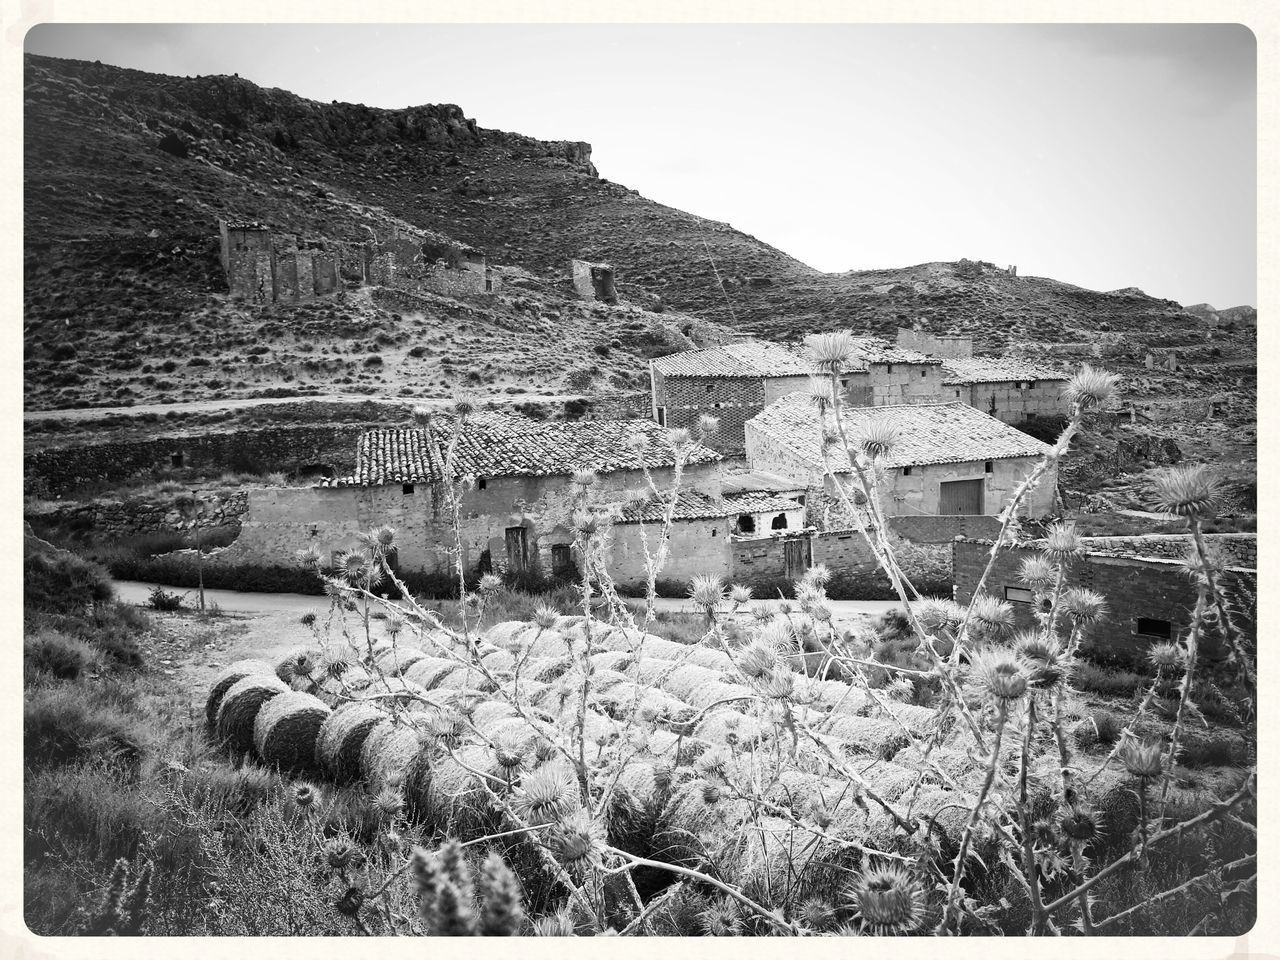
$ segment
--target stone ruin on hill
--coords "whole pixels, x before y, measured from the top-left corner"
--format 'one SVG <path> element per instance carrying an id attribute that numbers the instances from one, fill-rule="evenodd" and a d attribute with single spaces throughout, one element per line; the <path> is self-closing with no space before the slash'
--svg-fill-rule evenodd
<path id="1" fill-rule="evenodd" d="M 221 259 L 232 298 L 265 302 L 297 302 L 331 294 L 343 287 L 372 284 L 452 295 L 493 293 L 501 281 L 479 250 L 442 238 L 397 236 L 389 238 L 304 240 L 292 235 L 276 234 L 258 222 L 221 220 L 219 226 Z"/>
<path id="2" fill-rule="evenodd" d="M 571 261 L 572 278 L 576 292 L 584 298 L 612 305 L 619 302 L 615 286 L 613 266 L 603 263 L 591 263 L 575 259 Z"/>

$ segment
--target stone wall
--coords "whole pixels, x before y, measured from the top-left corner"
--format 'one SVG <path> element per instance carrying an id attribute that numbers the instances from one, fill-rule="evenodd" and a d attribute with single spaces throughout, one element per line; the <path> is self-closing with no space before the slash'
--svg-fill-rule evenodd
<path id="1" fill-rule="evenodd" d="M 613 269 L 609 264 L 591 263 L 575 259 L 571 261 L 571 272 L 574 289 L 582 298 L 615 305 L 618 301 Z"/>
<path id="2" fill-rule="evenodd" d="M 920 329 L 898 328 L 896 335 L 896 342 L 898 346 L 916 351 L 925 355 L 944 359 L 969 358 L 973 356 L 973 341 L 972 337 L 948 336 L 935 336 Z"/>
<path id="3" fill-rule="evenodd" d="M 1137 634 L 1138 617 L 1170 621 L 1176 638 L 1188 628 L 1196 591 L 1179 564 L 1088 555 L 1070 566 L 1067 584 L 1095 590 L 1106 599 L 1109 610 L 1107 618 L 1092 627 L 1087 641 L 1105 658 L 1134 663 L 1144 659 L 1152 644 L 1161 641 Z M 989 559 L 990 541 L 956 539 L 953 549 L 953 575 L 956 601 L 968 604 Z M 1014 547 L 998 554 L 985 592 L 1004 600 L 1006 587 L 1024 587 L 1018 574 L 1022 560 L 1038 553 L 1032 548 Z M 1017 629 L 1031 628 L 1035 623 L 1031 604 L 1013 602 Z M 1253 579 L 1229 570 L 1223 576 L 1228 589 L 1233 591 L 1242 579 Z M 1247 621 L 1240 626 L 1251 635 L 1256 634 L 1256 625 Z M 1204 650 L 1211 657 L 1221 652 L 1211 645 Z"/>
<path id="4" fill-rule="evenodd" d="M 905 539 L 918 543 L 937 544 L 950 541 L 959 536 L 970 538 L 995 537 L 1000 529 L 1000 520 L 994 516 L 970 516 L 954 515 L 946 516 L 900 515 L 889 518 L 889 526 L 892 531 Z"/>
<path id="5" fill-rule="evenodd" d="M 865 538 L 856 529 L 820 532 L 809 531 L 756 538 L 735 537 L 730 542 L 730 575 L 732 582 L 755 587 L 767 587 L 786 579 L 786 543 L 798 540 L 808 540 L 812 565 L 822 564 L 834 573 L 860 575 L 875 574 L 877 564 Z"/>
<path id="6" fill-rule="evenodd" d="M 1064 416 L 1069 414 L 1069 406 L 1064 393 L 1067 382 L 1056 380 L 1021 381 L 1028 385 L 1020 389 L 1015 382 L 943 386 L 944 400 L 958 399 L 1008 424 L 1018 424 L 1033 416 Z"/>
<path id="7" fill-rule="evenodd" d="M 182 519 L 174 503 L 174 495 L 163 498 L 130 498 L 125 500 L 102 498 L 89 501 L 44 502 L 27 511 L 27 520 L 41 527 L 57 526 L 77 530 L 93 530 L 97 536 L 128 536 L 143 533 L 177 530 Z M 200 494 L 203 512 L 201 525 L 204 529 L 238 526 L 248 508 L 248 491 L 241 490 L 227 495 Z"/>
<path id="8" fill-rule="evenodd" d="M 238 471 L 295 473 L 319 466 L 329 468 L 339 474 L 352 471 L 361 424 L 269 428 L 55 447 L 27 451 L 24 456 L 24 480 L 30 493 L 42 490 L 54 495 L 63 494 L 84 483 L 123 481 L 154 470 L 179 467 L 218 468 Z"/>
<path id="9" fill-rule="evenodd" d="M 999 512 L 1038 461 L 1034 456 L 991 460 L 992 472 L 986 473 L 984 461 L 912 466 L 907 476 L 903 467 L 889 471 L 889 486 L 881 488 L 881 497 L 887 516 L 926 514 L 931 518 L 939 514 L 942 482 L 983 480 L 983 514 L 994 515 Z M 1055 505 L 1056 469 L 1050 468 L 1049 472 L 1027 499 L 1022 516 L 1042 516 L 1052 512 Z"/>
<path id="10" fill-rule="evenodd" d="M 728 579 L 731 574 L 730 548 L 730 522 L 725 517 L 674 522 L 670 532 L 670 555 L 659 576 L 660 580 L 687 583 L 696 575 L 718 575 Z M 642 586 L 646 582 L 645 547 L 639 523 L 617 524 L 612 528 L 608 569 L 618 586 Z M 645 523 L 644 532 L 650 554 L 656 551 L 661 527 L 659 523 Z"/>

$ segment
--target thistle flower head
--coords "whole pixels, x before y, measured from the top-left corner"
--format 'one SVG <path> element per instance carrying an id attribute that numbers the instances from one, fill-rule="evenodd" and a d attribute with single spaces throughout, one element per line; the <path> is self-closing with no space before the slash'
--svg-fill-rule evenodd
<path id="1" fill-rule="evenodd" d="M 693 768 L 696 775 L 705 779 L 723 779 L 732 762 L 732 756 L 729 750 L 722 745 L 715 745 L 701 754 L 694 763 Z"/>
<path id="2" fill-rule="evenodd" d="M 574 471 L 571 482 L 576 491 L 582 493 L 586 492 L 598 483 L 598 476 L 594 470 L 586 468 L 582 468 Z"/>
<path id="3" fill-rule="evenodd" d="M 1022 661 L 1010 649 L 998 647 L 987 647 L 971 656 L 969 676 L 971 682 L 986 695 L 997 701 L 1006 702 L 1018 699 L 1025 694 L 1028 686 L 1028 674 Z"/>
<path id="4" fill-rule="evenodd" d="M 1169 642 L 1153 644 L 1147 655 L 1149 662 L 1158 669 L 1173 669 L 1179 667 L 1183 660 L 1183 654 L 1177 644 Z"/>
<path id="5" fill-rule="evenodd" d="M 585 810 L 578 809 L 559 819 L 551 832 L 550 844 L 559 861 L 572 870 L 580 870 L 598 863 L 602 854 L 603 836 L 599 824 L 591 819 Z"/>
<path id="6" fill-rule="evenodd" d="M 1154 481 L 1154 506 L 1163 512 L 1194 518 L 1211 515 L 1220 503 L 1221 493 L 1218 478 L 1210 474 L 1204 464 L 1194 464 L 1168 468 L 1160 473 Z"/>
<path id="7" fill-rule="evenodd" d="M 710 414 L 702 414 L 697 421 L 697 427 L 700 438 L 705 439 L 709 439 L 715 436 L 719 432 L 720 426 L 720 419 Z"/>
<path id="8" fill-rule="evenodd" d="M 802 586 L 815 590 L 822 589 L 830 580 L 832 575 L 829 567 L 821 563 L 812 566 L 802 575 L 801 582 Z"/>
<path id="9" fill-rule="evenodd" d="M 1107 617 L 1107 603 L 1102 595 L 1090 589 L 1081 587 L 1073 587 L 1064 592 L 1061 601 L 1061 608 L 1072 621 L 1081 625 L 1095 623 Z"/>
<path id="10" fill-rule="evenodd" d="M 736 906 L 726 898 L 707 906 L 698 916 L 698 923 L 703 935 L 715 937 L 741 936 L 744 930 L 744 924 Z"/>
<path id="11" fill-rule="evenodd" d="M 715 609 L 725 598 L 725 589 L 723 581 L 719 576 L 698 574 L 694 576 L 690 582 L 689 595 L 694 604 L 709 612 Z"/>
<path id="12" fill-rule="evenodd" d="M 795 674 L 788 668 L 784 666 L 777 666 L 758 679 L 757 685 L 762 695 L 771 699 L 788 699 L 794 691 L 795 681 Z"/>
<path id="13" fill-rule="evenodd" d="M 1085 807 L 1072 806 L 1059 822 L 1063 835 L 1070 841 L 1076 843 L 1086 843 L 1094 839 L 1099 834 L 1099 825 L 1097 813 Z"/>
<path id="14" fill-rule="evenodd" d="M 667 432 L 667 441 L 669 446 L 674 449 L 680 449 L 690 444 L 691 440 L 691 436 L 690 431 L 686 428 L 681 427 L 672 429 Z"/>
<path id="15" fill-rule="evenodd" d="M 316 805 L 321 798 L 321 792 L 317 787 L 309 783 L 301 782 L 294 785 L 294 802 L 301 809 L 306 810 Z"/>
<path id="16" fill-rule="evenodd" d="M 339 836 L 328 840 L 324 845 L 322 852 L 326 863 L 332 870 L 341 870 L 351 867 L 357 867 L 364 861 L 364 855 L 356 845 L 348 838 Z"/>
<path id="17" fill-rule="evenodd" d="M 572 524 L 575 534 L 584 539 L 589 539 L 595 535 L 602 529 L 603 523 L 601 515 L 594 510 L 578 509 L 572 514 Z"/>
<path id="18" fill-rule="evenodd" d="M 812 403 L 817 409 L 820 415 L 830 408 L 834 402 L 834 396 L 831 385 L 828 381 L 817 378 L 811 378 L 806 391 Z M 834 442 L 839 443 L 839 437 L 836 432 Z"/>
<path id="19" fill-rule="evenodd" d="M 925 597 L 915 605 L 916 616 L 922 628 L 932 634 L 944 633 L 953 634 L 963 620 L 964 612 L 963 608 L 953 600 L 946 598 Z"/>
<path id="20" fill-rule="evenodd" d="M 351 661 L 343 654 L 339 653 L 328 656 L 324 661 L 323 668 L 325 675 L 332 679 L 338 679 L 349 670 L 351 666 Z"/>
<path id="21" fill-rule="evenodd" d="M 388 635 L 394 639 L 402 632 L 406 624 L 405 620 L 401 617 L 393 614 L 388 616 L 383 627 Z"/>
<path id="22" fill-rule="evenodd" d="M 856 439 L 859 448 L 872 460 L 879 459 L 888 455 L 896 443 L 898 436 L 896 427 L 886 421 L 871 421 L 862 426 Z"/>
<path id="23" fill-rule="evenodd" d="M 809 357 L 817 369 L 828 374 L 838 374 L 844 371 L 846 365 L 854 355 L 854 344 L 851 334 L 847 331 L 834 332 L 819 334 L 809 338 L 807 344 Z"/>
<path id="24" fill-rule="evenodd" d="M 516 733 L 504 729 L 494 740 L 493 748 L 496 761 L 503 771 L 509 774 L 523 766 L 528 758 L 529 745 L 528 739 Z"/>
<path id="25" fill-rule="evenodd" d="M 1051 563 L 1061 565 L 1074 559 L 1084 551 L 1079 538 L 1073 528 L 1061 523 L 1055 523 L 1049 528 L 1044 539 L 1043 556 Z"/>
<path id="26" fill-rule="evenodd" d="M 1114 393 L 1119 380 L 1117 375 L 1085 365 L 1068 382 L 1063 394 L 1067 402 L 1083 411 L 1103 407 Z"/>
<path id="27" fill-rule="evenodd" d="M 769 672 L 777 662 L 777 654 L 773 646 L 757 638 L 744 648 L 739 656 L 738 665 L 743 675 L 751 679 L 759 678 Z"/>
<path id="28" fill-rule="evenodd" d="M 533 618 L 534 623 L 540 628 L 544 630 L 553 629 L 559 620 L 560 616 L 559 612 L 556 608 L 546 604 L 542 604 L 536 608 Z"/>
<path id="29" fill-rule="evenodd" d="M 369 532 L 368 539 L 371 545 L 387 553 L 394 551 L 396 531 L 392 526 L 382 525 Z"/>
<path id="30" fill-rule="evenodd" d="M 453 406 L 454 413 L 460 418 L 465 418 L 474 412 L 474 406 L 468 399 L 457 399 Z"/>
<path id="31" fill-rule="evenodd" d="M 708 782 L 703 785 L 701 794 L 703 803 L 708 806 L 712 806 L 720 801 L 722 793 L 721 788 L 716 784 Z"/>
<path id="32" fill-rule="evenodd" d="M 821 898 L 811 897 L 802 903 L 799 910 L 799 919 L 809 928 L 818 931 L 825 931 L 834 924 L 836 911 L 832 905 Z"/>
<path id="33" fill-rule="evenodd" d="M 388 819 L 394 819 L 403 813 L 405 806 L 405 800 L 401 791 L 392 787 L 385 787 L 372 798 L 370 804 L 371 808 L 376 814 Z"/>
<path id="34" fill-rule="evenodd" d="M 760 624 L 768 624 L 775 618 L 775 612 L 765 604 L 758 604 L 752 608 L 752 616 L 755 621 Z"/>
<path id="35" fill-rule="evenodd" d="M 523 818 L 531 824 L 541 824 L 561 820 L 580 806 L 577 782 L 572 772 L 560 764 L 545 764 L 523 776 L 513 804 Z"/>
<path id="36" fill-rule="evenodd" d="M 1156 778 L 1164 774 L 1161 743 L 1153 741 L 1139 741 L 1136 737 L 1128 736 L 1121 745 L 1117 755 L 1126 770 L 1133 776 L 1144 780 Z"/>
<path id="37" fill-rule="evenodd" d="M 478 591 L 483 595 L 491 595 L 501 589 L 503 585 L 501 577 L 491 573 L 486 573 L 481 576 L 478 586 Z"/>
<path id="38" fill-rule="evenodd" d="M 1056 690 L 1064 684 L 1070 672 L 1070 664 L 1064 650 L 1056 639 L 1043 637 L 1033 634 L 1027 634 L 1018 638 L 1015 644 L 1015 653 L 1023 662 L 1031 686 L 1037 689 L 1048 690 Z"/>
<path id="39" fill-rule="evenodd" d="M 339 570 L 351 586 L 362 585 L 372 577 L 373 569 L 370 559 L 363 551 L 353 550 L 341 555 Z"/>
<path id="40" fill-rule="evenodd" d="M 567 909 L 551 915 L 537 917 L 533 922 L 533 932 L 535 936 L 544 937 L 571 937 L 575 935 L 575 925 Z"/>
<path id="41" fill-rule="evenodd" d="M 1035 592 L 1044 592 L 1053 586 L 1057 578 L 1057 569 L 1049 559 L 1042 555 L 1035 555 L 1024 558 L 1020 566 L 1020 580 Z"/>
<path id="42" fill-rule="evenodd" d="M 1014 613 L 1012 606 L 1009 602 L 1000 600 L 984 592 L 974 597 L 969 603 L 969 619 L 972 630 L 982 636 L 991 637 L 1005 633 L 1013 627 Z"/>
<path id="43" fill-rule="evenodd" d="M 751 587 L 737 584 L 732 584 L 729 590 L 729 598 L 734 604 L 739 606 L 747 604 L 752 600 L 752 592 Z"/>
<path id="44" fill-rule="evenodd" d="M 313 546 L 309 546 L 295 552 L 295 559 L 298 564 L 306 569 L 318 569 L 322 560 L 322 556 L 317 548 Z"/>
<path id="45" fill-rule="evenodd" d="M 918 928 L 924 918 L 926 902 L 924 889 L 907 868 L 896 861 L 868 866 L 850 888 L 850 899 L 867 927 L 876 935 L 890 935 L 908 933 Z"/>
<path id="46" fill-rule="evenodd" d="M 643 451 L 649 446 L 649 440 L 645 434 L 637 432 L 629 435 L 624 442 L 624 446 L 633 451 Z"/>

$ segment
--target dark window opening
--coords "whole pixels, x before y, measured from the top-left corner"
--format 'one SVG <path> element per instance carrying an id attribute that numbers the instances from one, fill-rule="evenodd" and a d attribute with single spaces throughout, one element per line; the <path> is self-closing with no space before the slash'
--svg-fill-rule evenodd
<path id="1" fill-rule="evenodd" d="M 566 544 L 554 544 L 551 548 L 552 571 L 557 574 L 565 572 L 572 568 L 571 550 L 570 545 Z"/>
<path id="2" fill-rule="evenodd" d="M 959 390 L 957 390 L 955 391 L 955 395 L 958 399 L 959 398 L 961 394 Z"/>
<path id="3" fill-rule="evenodd" d="M 923 378 L 927 377 L 927 368 L 922 368 L 920 372 L 921 377 Z"/>
<path id="4" fill-rule="evenodd" d="M 889 363 L 891 364 L 886 364 L 886 373 L 893 374 L 893 364 Z"/>
<path id="5" fill-rule="evenodd" d="M 780 513 L 771 520 L 771 529 L 776 530 L 787 529 L 788 525 L 787 518 L 785 513 Z"/>
<path id="6" fill-rule="evenodd" d="M 184 465 L 184 453 L 175 453 L 170 456 L 171 467 L 176 468 L 182 468 Z"/>
<path id="7" fill-rule="evenodd" d="M 477 480 L 477 488 L 481 490 L 487 489 L 487 479 L 483 477 L 479 477 Z"/>
<path id="8" fill-rule="evenodd" d="M 711 537 L 714 538 L 717 536 L 717 528 L 712 528 L 711 531 Z"/>
<path id="9" fill-rule="evenodd" d="M 902 476 L 910 476 L 912 473 L 912 467 L 907 466 L 902 469 Z"/>
<path id="10" fill-rule="evenodd" d="M 713 389 L 714 385 L 709 383 L 705 387 L 706 393 L 711 393 Z"/>
<path id="11" fill-rule="evenodd" d="M 739 532 L 746 533 L 754 533 L 756 529 L 755 519 L 751 514 L 743 514 L 738 517 L 737 526 Z"/>
<path id="12" fill-rule="evenodd" d="M 1163 639 L 1167 640 L 1172 639 L 1172 624 L 1169 620 L 1139 617 L 1136 622 L 1136 633 L 1141 636 Z"/>
<path id="13" fill-rule="evenodd" d="M 667 412 L 665 407 L 657 407 L 657 423 L 661 426 L 667 426 Z"/>
<path id="14" fill-rule="evenodd" d="M 406 483 L 402 485 L 402 493 L 405 495 L 412 495 L 415 491 L 415 487 L 413 483 Z"/>
<path id="15" fill-rule="evenodd" d="M 984 466 L 984 472 L 990 474 L 994 472 L 994 466 L 993 461 L 985 461 Z"/>
<path id="16" fill-rule="evenodd" d="M 1030 604 L 1034 602 L 1034 595 L 1031 590 L 1023 587 L 1005 586 L 1004 591 L 1004 597 L 1006 601 Z"/>

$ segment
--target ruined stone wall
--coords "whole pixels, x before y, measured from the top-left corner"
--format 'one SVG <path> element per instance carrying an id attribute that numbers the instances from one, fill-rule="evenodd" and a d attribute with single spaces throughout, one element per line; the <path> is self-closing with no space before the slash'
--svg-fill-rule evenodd
<path id="1" fill-rule="evenodd" d="M 160 438 L 62 446 L 27 451 L 24 456 L 24 481 L 30 491 L 44 490 L 53 495 L 69 492 L 82 483 L 122 481 L 151 471 L 174 468 L 173 455 L 181 454 L 181 467 L 211 468 L 263 473 L 277 471 L 291 473 L 322 465 L 340 473 L 352 471 L 357 440 L 364 427 L 356 424 L 318 426 L 262 428 Z"/>
<path id="2" fill-rule="evenodd" d="M 945 398 L 942 385 L 943 374 L 941 366 L 937 364 L 871 363 L 868 372 L 868 385 L 870 389 L 870 405 L 876 406 L 930 402 L 937 402 Z"/>
<path id="3" fill-rule="evenodd" d="M 755 587 L 766 587 L 786 579 L 786 543 L 800 539 L 809 541 L 812 565 L 823 564 L 834 573 L 873 575 L 878 567 L 867 541 L 857 530 L 840 530 L 816 533 L 809 531 L 784 535 L 767 536 L 752 539 L 736 537 L 730 543 L 731 563 L 730 575 L 733 582 Z"/>
<path id="4" fill-rule="evenodd" d="M 1140 560 L 1087 556 L 1071 565 L 1067 583 L 1095 590 L 1106 599 L 1109 610 L 1107 618 L 1090 628 L 1085 645 L 1096 649 L 1098 655 L 1127 663 L 1142 661 L 1153 644 L 1161 641 L 1137 634 L 1138 617 L 1171 621 L 1175 638 L 1188 628 L 1196 592 L 1179 564 L 1157 564 Z M 957 601 L 968 604 L 989 560 L 990 542 L 956 539 L 953 549 L 953 574 Z M 1025 587 L 1018 574 L 1022 560 L 1037 553 L 1034 549 L 1017 547 L 999 552 L 986 591 L 998 599 L 1005 599 L 1005 587 Z M 1031 604 L 1013 602 L 1016 630 L 1035 626 Z M 1224 578 L 1228 590 L 1235 591 L 1242 580 L 1254 578 L 1227 570 Z M 1256 625 L 1249 620 L 1239 625 L 1251 636 L 1256 636 Z M 1222 654 L 1216 642 L 1203 651 L 1211 657 Z"/>
<path id="5" fill-rule="evenodd" d="M 899 328 L 896 335 L 896 342 L 898 346 L 916 351 L 925 355 L 944 359 L 969 358 L 973 356 L 973 339 L 969 337 L 935 336 L 922 330 Z"/>
<path id="6" fill-rule="evenodd" d="M 579 260 L 571 260 L 571 270 L 573 286 L 578 295 L 586 299 L 611 304 L 617 303 L 617 295 L 612 268 L 607 264 L 591 263 Z"/>
<path id="7" fill-rule="evenodd" d="M 72 529 L 91 530 L 98 536 L 126 536 L 151 532 L 176 530 L 182 518 L 172 496 L 122 499 L 102 498 L 88 501 L 45 502 L 26 512 L 27 520 L 41 527 L 57 526 Z M 200 494 L 203 512 L 201 526 L 206 529 L 239 525 L 248 508 L 248 491 L 241 490 L 222 496 L 215 494 Z"/>
<path id="8" fill-rule="evenodd" d="M 1033 416 L 1065 416 L 1069 414 L 1069 405 L 1065 398 L 1066 381 L 1050 380 L 1022 381 L 1028 385 L 1020 390 L 1016 382 L 994 383 L 981 383 L 944 389 L 951 392 L 964 393 L 958 398 L 1008 424 L 1018 424 Z"/>
<path id="9" fill-rule="evenodd" d="M 799 484 L 810 489 L 822 489 L 823 475 L 821 468 L 798 456 L 790 444 L 778 440 L 749 422 L 745 426 L 745 453 L 750 469 L 770 472 L 795 480 Z"/>

